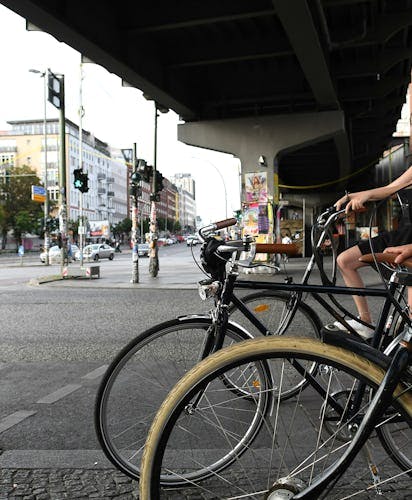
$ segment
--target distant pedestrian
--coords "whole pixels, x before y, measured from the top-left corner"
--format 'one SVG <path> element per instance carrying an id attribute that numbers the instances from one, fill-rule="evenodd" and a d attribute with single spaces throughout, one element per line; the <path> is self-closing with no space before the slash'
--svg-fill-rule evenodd
<path id="1" fill-rule="evenodd" d="M 120 243 L 118 240 L 115 245 L 115 252 L 120 253 L 122 252 L 120 247 Z"/>

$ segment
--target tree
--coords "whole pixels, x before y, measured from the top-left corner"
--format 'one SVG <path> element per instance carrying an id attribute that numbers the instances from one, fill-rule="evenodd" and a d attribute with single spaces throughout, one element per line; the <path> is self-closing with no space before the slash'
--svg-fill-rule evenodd
<path id="1" fill-rule="evenodd" d="M 17 245 L 20 243 L 22 236 L 25 232 L 29 232 L 38 228 L 38 221 L 42 217 L 43 213 L 42 205 L 31 200 L 31 185 L 40 185 L 40 180 L 37 176 L 36 172 L 27 166 L 23 165 L 22 167 L 14 167 L 9 169 L 7 176 L 0 185 L 0 195 L 1 203 L 4 214 L 0 219 L 3 242 L 2 248 L 4 249 L 7 241 L 7 234 L 9 230 L 13 230 Z"/>

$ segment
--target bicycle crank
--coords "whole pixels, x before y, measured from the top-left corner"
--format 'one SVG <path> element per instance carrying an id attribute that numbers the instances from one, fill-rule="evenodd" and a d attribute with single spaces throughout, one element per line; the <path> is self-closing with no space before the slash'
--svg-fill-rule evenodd
<path id="1" fill-rule="evenodd" d="M 277 480 L 265 496 L 263 500 L 285 500 L 292 499 L 295 494 L 300 492 L 305 488 L 305 484 L 301 480 L 296 478 L 285 477 Z"/>

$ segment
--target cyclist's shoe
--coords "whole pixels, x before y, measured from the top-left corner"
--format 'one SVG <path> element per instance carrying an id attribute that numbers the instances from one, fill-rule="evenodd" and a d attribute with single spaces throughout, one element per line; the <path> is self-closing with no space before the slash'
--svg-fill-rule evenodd
<path id="1" fill-rule="evenodd" d="M 345 321 L 364 339 L 367 340 L 372 338 L 374 334 L 374 330 L 371 328 L 366 326 L 354 319 L 349 319 Z M 336 321 L 332 324 L 340 330 L 347 331 L 347 329 L 340 322 Z"/>

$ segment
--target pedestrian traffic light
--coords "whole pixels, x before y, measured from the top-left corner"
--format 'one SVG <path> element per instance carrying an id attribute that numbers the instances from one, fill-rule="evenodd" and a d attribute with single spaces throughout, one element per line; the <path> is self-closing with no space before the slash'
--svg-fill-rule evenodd
<path id="1" fill-rule="evenodd" d="M 75 169 L 73 172 L 74 177 L 74 181 L 73 183 L 74 187 L 80 191 L 80 192 L 85 193 L 89 191 L 88 182 L 88 174 L 83 172 L 81 169 Z"/>
<path id="2" fill-rule="evenodd" d="M 164 189 L 164 178 L 162 174 L 157 170 L 155 172 L 155 190 L 154 188 L 155 193 L 158 193 Z"/>
<path id="3" fill-rule="evenodd" d="M 75 188 L 80 190 L 81 189 L 83 185 L 83 181 L 82 170 L 80 169 L 75 169 L 73 172 L 74 177 L 74 181 L 73 184 Z"/>

